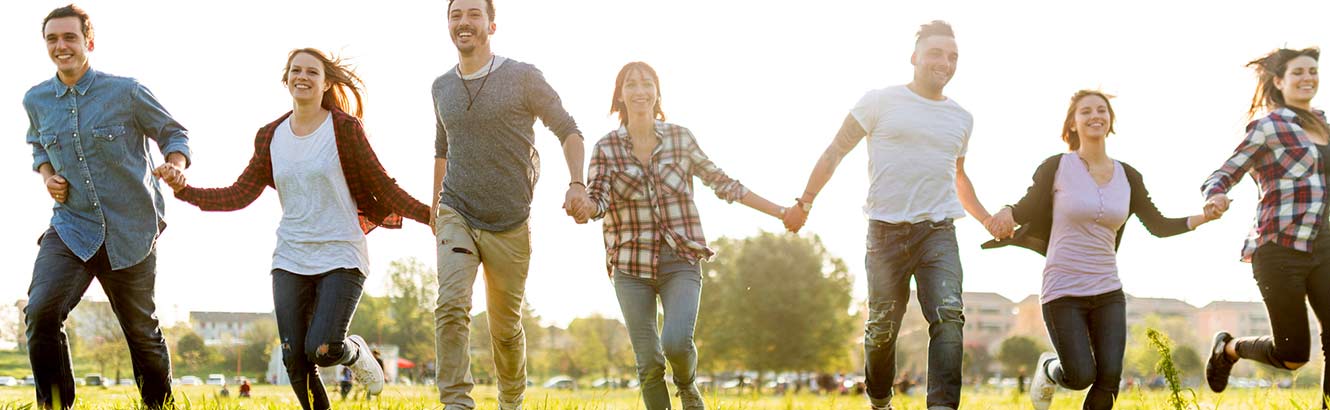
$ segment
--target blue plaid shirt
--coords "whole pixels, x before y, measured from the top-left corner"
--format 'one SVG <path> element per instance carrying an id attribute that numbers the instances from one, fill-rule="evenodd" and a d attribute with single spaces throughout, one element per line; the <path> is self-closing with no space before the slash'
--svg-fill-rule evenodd
<path id="1" fill-rule="evenodd" d="M 148 139 L 155 140 L 164 157 L 176 151 L 189 158 L 187 131 L 158 103 L 150 91 L 133 79 L 115 76 L 89 69 L 74 87 L 66 86 L 56 77 L 36 85 L 26 93 L 23 102 L 30 123 L 25 140 L 32 146 L 34 171 L 46 162 L 69 183 L 68 195 L 64 204 L 53 201 L 51 225 L 74 254 L 87 262 L 104 245 L 113 270 L 125 269 L 144 261 L 153 249 L 158 235 L 165 227 L 163 199 L 158 182 L 150 173 L 155 166 L 149 154 Z"/>

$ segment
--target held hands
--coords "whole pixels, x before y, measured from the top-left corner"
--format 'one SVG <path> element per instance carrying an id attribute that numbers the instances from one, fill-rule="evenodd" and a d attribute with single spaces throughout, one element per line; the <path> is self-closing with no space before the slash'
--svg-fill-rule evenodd
<path id="1" fill-rule="evenodd" d="M 1012 213 L 1012 208 L 1008 207 L 1003 207 L 1001 211 L 994 215 L 984 222 L 985 227 L 992 236 L 998 240 L 1003 240 L 1011 238 L 1014 234 L 1014 230 L 1016 225 Z"/>
<path id="2" fill-rule="evenodd" d="M 793 233 L 797 233 L 803 227 L 806 222 L 808 214 L 798 202 L 786 208 L 781 218 L 786 229 Z"/>
<path id="3" fill-rule="evenodd" d="M 1218 219 L 1228 210 L 1231 200 L 1225 195 L 1227 194 L 1216 194 L 1208 198 L 1203 208 L 1203 215 L 1206 221 L 1210 221 Z"/>
<path id="4" fill-rule="evenodd" d="M 175 193 L 183 190 L 186 186 L 186 179 L 183 170 L 173 163 L 168 162 L 159 166 L 153 171 L 153 175 L 169 185 Z"/>
<path id="5" fill-rule="evenodd" d="M 48 192 L 53 199 L 59 203 L 63 203 L 67 201 L 68 187 L 68 183 L 61 175 L 53 175 L 45 180 L 45 185 Z"/>
<path id="6" fill-rule="evenodd" d="M 596 208 L 596 204 L 590 198 L 582 184 L 578 183 L 574 183 L 569 186 L 565 196 L 565 202 L 562 207 L 570 217 L 571 217 L 579 224 L 585 224 L 595 214 Z"/>

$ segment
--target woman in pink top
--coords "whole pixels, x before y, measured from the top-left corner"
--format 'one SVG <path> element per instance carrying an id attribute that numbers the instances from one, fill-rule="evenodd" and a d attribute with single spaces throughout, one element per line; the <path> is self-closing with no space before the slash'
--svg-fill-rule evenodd
<path id="1" fill-rule="evenodd" d="M 984 248 L 1017 245 L 1046 255 L 1041 301 L 1044 319 L 1055 351 L 1040 355 L 1029 394 L 1035 409 L 1048 409 L 1057 386 L 1075 390 L 1089 389 L 1083 409 L 1111 409 L 1117 396 L 1126 341 L 1125 298 L 1117 272 L 1116 252 L 1127 219 L 1134 213 L 1154 236 L 1165 237 L 1184 233 L 1217 217 L 1217 213 L 1180 218 L 1165 218 L 1150 199 L 1139 172 L 1127 164 L 1108 157 L 1105 138 L 1113 132 L 1114 114 L 1107 95 L 1099 91 L 1081 90 L 1072 97 L 1061 136 L 1072 152 L 1049 157 L 1036 171 L 1033 185 L 1016 205 L 1005 207 L 987 223 L 999 239 L 985 244 Z M 1011 229 L 1018 223 L 1022 227 L 1013 234 Z"/>

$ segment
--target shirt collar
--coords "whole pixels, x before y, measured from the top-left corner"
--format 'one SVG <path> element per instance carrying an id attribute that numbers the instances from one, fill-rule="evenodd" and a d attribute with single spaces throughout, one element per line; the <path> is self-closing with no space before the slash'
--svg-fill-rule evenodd
<path id="1" fill-rule="evenodd" d="M 632 147 L 632 139 L 625 124 L 620 126 L 616 132 L 617 137 L 621 139 L 626 146 L 630 148 Z M 665 140 L 666 126 L 664 122 L 658 120 L 654 122 L 654 128 L 656 136 L 662 142 Z"/>
<path id="2" fill-rule="evenodd" d="M 57 97 L 64 97 L 71 89 L 81 96 L 85 95 L 98 75 L 98 73 L 95 69 L 89 68 L 80 79 L 73 87 L 66 86 L 59 78 L 58 74 L 51 80 L 53 85 L 54 90 Z"/>
<path id="3" fill-rule="evenodd" d="M 1281 107 L 1272 111 L 1271 114 L 1277 116 L 1286 121 L 1292 121 L 1298 118 L 1296 112 L 1289 108 L 1285 107 Z M 1326 113 L 1322 110 L 1313 108 L 1311 112 L 1324 119 Z"/>

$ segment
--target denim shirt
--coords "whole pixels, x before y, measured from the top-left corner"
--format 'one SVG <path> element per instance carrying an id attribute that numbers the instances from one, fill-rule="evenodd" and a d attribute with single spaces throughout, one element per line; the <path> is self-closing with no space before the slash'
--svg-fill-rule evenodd
<path id="1" fill-rule="evenodd" d="M 154 139 L 164 157 L 173 151 L 189 157 L 187 130 L 174 120 L 149 91 L 133 79 L 115 76 L 89 69 L 73 88 L 66 86 L 56 77 L 34 86 L 26 93 L 23 102 L 30 123 L 25 140 L 32 146 L 34 171 L 46 162 L 69 183 L 66 203 L 53 202 L 51 225 L 73 253 L 86 262 L 104 245 L 113 270 L 125 269 L 144 261 L 153 249 L 159 233 L 165 228 L 163 199 L 158 182 L 151 172 L 155 167 L 149 154 L 147 140 Z"/>

